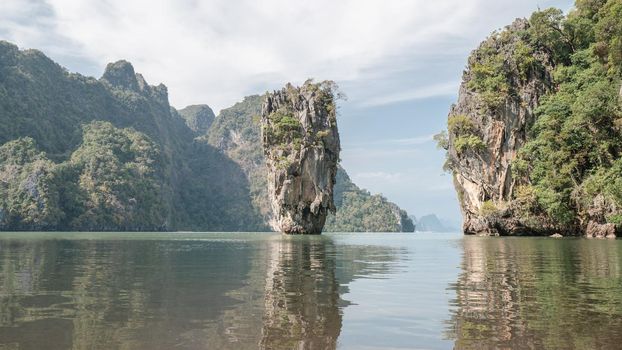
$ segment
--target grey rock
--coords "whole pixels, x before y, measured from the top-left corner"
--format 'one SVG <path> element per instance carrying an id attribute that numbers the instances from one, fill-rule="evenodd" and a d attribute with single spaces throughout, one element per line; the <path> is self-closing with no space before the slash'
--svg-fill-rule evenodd
<path id="1" fill-rule="evenodd" d="M 117 90 L 134 93 L 149 98 L 151 98 L 163 105 L 166 105 L 166 109 L 169 109 L 168 96 L 168 90 L 166 86 L 162 84 L 155 86 L 149 85 L 142 75 L 135 72 L 134 68 L 130 62 L 123 60 L 118 60 L 120 61 L 108 64 L 100 80 L 102 82 L 109 85 L 113 90 Z"/>
<path id="2" fill-rule="evenodd" d="M 587 226 L 586 233 L 587 238 L 616 238 L 616 229 L 614 223 L 607 223 L 603 224 L 593 221 L 589 221 Z"/>
<path id="3" fill-rule="evenodd" d="M 120 60 L 116 62 L 108 64 L 102 77 L 102 79 L 114 87 L 136 91 L 139 91 L 139 86 L 143 86 L 146 85 L 142 76 L 138 78 L 131 63 L 124 60 Z"/>
<path id="4" fill-rule="evenodd" d="M 527 77 L 522 78 L 517 68 L 509 64 L 519 39 L 517 35 L 512 35 L 509 42 L 502 42 L 494 35 L 481 44 L 505 56 L 506 66 L 514 92 L 508 94 L 500 106 L 491 110 L 484 102 L 479 93 L 470 87 L 469 83 L 474 77 L 470 69 L 464 72 L 457 103 L 451 107 L 449 117 L 461 115 L 469 118 L 474 128 L 473 133 L 483 141 L 485 147 L 481 149 L 467 149 L 459 153 L 455 146 L 457 135 L 449 134 L 448 161 L 454 175 L 454 184 L 458 195 L 463 216 L 463 231 L 467 234 L 504 235 L 515 234 L 532 234 L 536 232 L 545 232 L 555 229 L 542 221 L 537 227 L 521 222 L 513 215 L 510 203 L 514 189 L 528 180 L 512 175 L 511 165 L 519 148 L 526 144 L 528 127 L 535 121 L 534 111 L 540 98 L 552 89 L 551 73 L 553 68 L 546 53 L 536 52 L 534 56 L 540 63 L 536 68 L 530 71 Z M 526 30 L 530 25 L 526 19 L 517 19 L 506 31 L 514 32 Z M 484 215 L 481 209 L 485 202 L 493 203 L 497 210 L 496 215 Z M 481 61 L 476 50 L 469 58 L 469 66 L 472 67 Z"/>
<path id="5" fill-rule="evenodd" d="M 333 187 L 335 183 L 340 150 L 340 142 L 336 119 L 336 111 L 334 99 L 334 84 L 330 82 L 314 83 L 308 81 L 301 87 L 294 87 L 290 84 L 281 90 L 266 94 L 262 106 L 261 117 L 262 141 L 267 168 L 269 195 L 274 216 L 270 223 L 274 230 L 290 234 L 321 234 L 328 212 L 336 210 L 333 199 Z"/>

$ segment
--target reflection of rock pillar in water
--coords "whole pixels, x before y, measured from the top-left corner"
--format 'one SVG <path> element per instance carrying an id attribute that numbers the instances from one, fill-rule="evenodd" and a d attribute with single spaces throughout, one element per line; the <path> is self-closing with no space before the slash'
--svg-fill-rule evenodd
<path id="1" fill-rule="evenodd" d="M 323 239 L 315 240 L 280 239 L 273 242 L 272 259 L 267 274 L 265 297 L 265 309 L 261 345 L 261 349 L 334 349 L 341 329 L 341 315 L 338 308 L 339 299 L 338 284 L 335 275 L 335 259 L 331 254 L 329 241 Z"/>

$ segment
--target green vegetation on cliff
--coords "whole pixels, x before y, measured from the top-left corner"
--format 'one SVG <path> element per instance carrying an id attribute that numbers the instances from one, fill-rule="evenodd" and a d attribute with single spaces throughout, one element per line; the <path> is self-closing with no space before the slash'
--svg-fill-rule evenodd
<path id="1" fill-rule="evenodd" d="M 146 136 L 131 129 L 118 129 L 108 122 L 95 121 L 85 125 L 82 144 L 73 153 L 69 161 L 60 165 L 62 195 L 60 204 L 66 216 L 64 226 L 70 229 L 83 230 L 110 230 L 121 229 L 134 231 L 139 230 L 147 231 L 164 229 L 166 225 L 165 205 L 160 186 L 162 174 L 158 147 Z"/>
<path id="2" fill-rule="evenodd" d="M 578 0 L 574 9 L 565 16 L 561 10 L 551 8 L 535 12 L 528 20 L 520 19 L 500 32 L 495 32 L 471 54 L 461 90 L 459 100 L 450 113 L 447 134 L 439 134 L 436 138 L 441 147 L 448 149 L 448 168 L 453 172 L 465 219 L 465 231 L 472 233 L 503 234 L 524 234 L 560 232 L 571 234 L 584 232 L 591 236 L 606 236 L 622 229 L 622 109 L 622 0 Z"/>
<path id="3" fill-rule="evenodd" d="M 559 11 L 551 9 L 536 13 L 532 17 L 535 41 L 531 44 L 550 50 L 554 59 L 555 67 L 553 75 L 557 90 L 543 99 L 536 110 L 537 120 L 531 130 L 529 141 L 520 151 L 519 158 L 514 167 L 518 173 L 528 177 L 534 194 L 529 205 L 537 210 L 543 210 L 551 219 L 564 224 L 590 220 L 615 223 L 622 213 L 622 137 L 622 103 L 620 94 L 622 82 L 620 53 L 622 37 L 622 1 L 578 1 L 575 10 L 564 19 Z"/>
<path id="4" fill-rule="evenodd" d="M 67 162 L 56 164 L 49 160 L 43 152 L 38 152 L 33 138 L 21 138 L 7 143 L 0 148 L 0 177 L 4 186 L 0 187 L 0 212 L 4 213 L 0 218 L 0 227 L 21 230 L 51 229 L 88 230 L 159 230 L 164 228 L 166 217 L 157 174 L 160 168 L 157 163 L 158 149 L 145 135 L 129 129 L 118 129 L 106 122 L 93 122 L 84 126 L 83 142 Z"/>
<path id="5" fill-rule="evenodd" d="M 189 128 L 197 135 L 204 135 L 209 129 L 213 122 L 215 118 L 214 112 L 212 110 L 208 105 L 191 105 L 179 110 L 173 111 L 171 112 L 173 113 L 177 112 L 181 118 L 183 118 Z"/>
<path id="6" fill-rule="evenodd" d="M 11 227 L 18 230 L 30 230 L 54 228 L 64 215 L 59 207 L 59 189 L 54 178 L 55 164 L 48 159 L 44 153 L 37 151 L 33 138 L 21 138 L 4 144 L 0 148 L 0 229 Z"/>

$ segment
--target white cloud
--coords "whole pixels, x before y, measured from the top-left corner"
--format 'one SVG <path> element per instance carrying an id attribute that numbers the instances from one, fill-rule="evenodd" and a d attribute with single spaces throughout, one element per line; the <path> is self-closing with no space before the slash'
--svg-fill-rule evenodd
<path id="1" fill-rule="evenodd" d="M 368 179 L 376 180 L 389 181 L 393 182 L 402 180 L 402 173 L 389 173 L 380 171 L 378 172 L 364 172 L 353 175 L 354 180 L 359 179 L 370 180 Z"/>
<path id="2" fill-rule="evenodd" d="M 368 99 L 359 105 L 363 107 L 372 107 L 385 105 L 400 102 L 442 96 L 450 96 L 457 95 L 459 83 L 461 82 L 457 81 L 445 82 L 447 83 L 434 84 L 429 86 L 419 87 L 404 91 L 399 91 L 388 95 L 384 95 Z"/>
<path id="3" fill-rule="evenodd" d="M 399 145 L 407 146 L 418 145 L 426 144 L 427 143 L 433 141 L 434 134 L 429 134 L 431 135 L 418 136 L 410 138 L 406 138 L 398 139 L 387 140 L 387 143 L 391 143 Z"/>
<path id="4" fill-rule="evenodd" d="M 245 95 L 279 87 L 287 81 L 301 82 L 310 77 L 335 80 L 348 86 L 353 91 L 345 91 L 352 96 L 381 96 L 367 101 L 367 105 L 379 105 L 415 98 L 422 98 L 449 93 L 458 86 L 454 82 L 437 84 L 422 82 L 407 86 L 384 86 L 388 74 L 399 74 L 400 68 L 422 56 L 441 56 L 465 51 L 461 47 L 472 47 L 472 42 L 491 30 L 491 22 L 510 13 L 524 13 L 526 8 L 535 9 L 535 1 L 520 2 L 491 0 L 439 0 L 432 2 L 425 0 L 318 0 L 305 2 L 284 0 L 205 0 L 105 0 L 1 0 L 0 5 L 0 34 L 22 46 L 39 48 L 72 62 L 78 53 L 84 62 L 93 62 L 101 71 L 107 62 L 124 58 L 134 63 L 136 70 L 143 73 L 150 83 L 164 82 L 168 87 L 173 104 L 181 106 L 191 103 L 210 103 L 216 110 L 230 105 Z"/>

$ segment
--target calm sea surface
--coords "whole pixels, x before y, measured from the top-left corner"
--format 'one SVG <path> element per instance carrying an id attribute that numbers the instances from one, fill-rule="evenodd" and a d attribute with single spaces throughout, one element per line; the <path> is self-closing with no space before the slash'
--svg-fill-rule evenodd
<path id="1" fill-rule="evenodd" d="M 605 240 L 532 238 L 482 238 L 448 234 L 333 234 L 318 236 L 291 237 L 275 234 L 203 233 L 0 233 L 0 349 L 385 349 L 622 349 L 622 241 Z"/>

